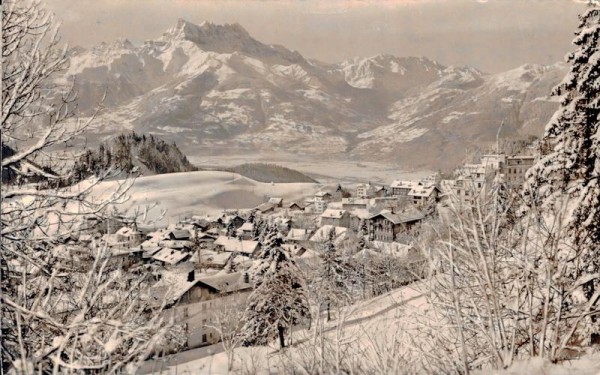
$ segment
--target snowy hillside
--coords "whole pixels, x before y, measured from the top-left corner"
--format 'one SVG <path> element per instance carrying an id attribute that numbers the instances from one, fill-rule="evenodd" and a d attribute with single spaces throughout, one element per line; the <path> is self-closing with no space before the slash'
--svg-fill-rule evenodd
<path id="1" fill-rule="evenodd" d="M 489 75 L 469 67 L 447 67 L 426 58 L 380 55 L 368 58 L 356 58 L 330 65 L 306 59 L 298 53 L 281 46 L 267 45 L 255 39 L 239 24 L 217 25 L 207 22 L 197 25 L 180 20 L 158 37 L 136 46 L 124 39 L 88 50 L 74 49 L 67 76 L 76 78 L 82 111 L 89 114 L 107 89 L 106 108 L 94 123 L 94 131 L 98 140 L 124 128 L 154 134 L 176 142 L 191 159 L 207 155 L 249 155 L 271 152 L 318 157 L 325 155 L 338 159 L 350 157 L 358 161 L 386 161 L 407 168 L 435 168 L 454 165 L 464 157 L 464 149 L 493 142 L 499 125 L 504 119 L 503 135 L 532 134 L 538 135 L 558 104 L 547 97 L 550 90 L 564 75 L 563 65 L 543 66 L 526 65 L 501 74 Z"/>
<path id="2" fill-rule="evenodd" d="M 220 212 L 224 209 L 236 209 L 253 208 L 265 201 L 265 196 L 274 196 L 281 197 L 288 202 L 313 194 L 319 189 L 319 185 L 310 183 L 286 183 L 282 184 L 260 183 L 233 173 L 212 171 L 196 171 L 144 177 L 137 178 L 128 193 L 129 200 L 118 208 L 125 211 L 151 206 L 154 202 L 158 202 L 156 208 L 149 212 L 147 220 L 154 220 L 161 214 L 161 210 L 166 210 L 165 222 L 171 222 L 179 216 L 215 212 Z M 93 195 L 99 197 L 105 197 L 112 193 L 119 182 L 115 181 L 107 181 L 99 184 L 94 189 Z"/>

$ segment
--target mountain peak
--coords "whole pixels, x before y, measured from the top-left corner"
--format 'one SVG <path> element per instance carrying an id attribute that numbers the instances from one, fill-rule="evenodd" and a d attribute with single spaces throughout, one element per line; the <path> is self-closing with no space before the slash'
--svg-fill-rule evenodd
<path id="1" fill-rule="evenodd" d="M 221 25 L 206 21 L 199 24 L 195 24 L 184 19 L 179 18 L 176 24 L 168 29 L 163 35 L 163 39 L 172 39 L 187 40 L 199 44 L 211 44 L 218 41 L 231 40 L 236 39 L 243 40 L 251 38 L 248 32 L 238 23 Z"/>

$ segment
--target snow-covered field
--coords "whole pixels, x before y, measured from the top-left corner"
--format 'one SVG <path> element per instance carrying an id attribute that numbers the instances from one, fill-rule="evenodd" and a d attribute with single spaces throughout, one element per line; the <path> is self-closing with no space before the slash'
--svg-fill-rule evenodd
<path id="1" fill-rule="evenodd" d="M 348 308 L 341 317 L 339 312 L 334 314 L 334 321 L 326 323 L 323 330 L 328 340 L 355 341 L 351 347 L 361 349 L 368 356 L 375 342 L 380 342 L 396 334 L 393 328 L 398 326 L 399 313 L 408 309 L 421 309 L 426 300 L 416 288 L 407 286 L 359 303 Z M 227 359 L 226 355 L 217 344 L 207 348 L 203 348 L 181 353 L 173 356 L 168 363 L 150 362 L 145 365 L 140 373 L 145 374 L 227 374 Z M 272 346 L 252 347 L 240 347 L 235 349 L 235 358 L 234 373 L 242 373 L 246 370 L 258 374 L 277 373 L 278 366 L 282 366 L 277 346 L 274 342 Z M 310 333 L 305 330 L 299 330 L 293 333 L 292 346 L 286 349 L 286 359 L 301 357 L 305 348 L 314 344 L 311 339 Z M 343 337 L 339 337 L 339 323 L 343 319 Z"/>
<path id="2" fill-rule="evenodd" d="M 156 208 L 148 212 L 148 221 L 158 217 L 161 210 L 166 210 L 165 219 L 167 223 L 185 215 L 209 213 L 213 213 L 227 209 L 237 209 L 252 208 L 265 201 L 265 196 L 274 196 L 281 197 L 287 202 L 311 195 L 319 189 L 319 185 L 310 183 L 291 183 L 275 184 L 258 182 L 233 173 L 213 171 L 198 171 L 151 176 L 137 178 L 128 193 L 129 199 L 118 208 L 123 211 L 127 211 L 157 204 Z M 94 188 L 93 195 L 97 197 L 105 197 L 112 193 L 120 182 L 116 181 L 104 181 Z"/>

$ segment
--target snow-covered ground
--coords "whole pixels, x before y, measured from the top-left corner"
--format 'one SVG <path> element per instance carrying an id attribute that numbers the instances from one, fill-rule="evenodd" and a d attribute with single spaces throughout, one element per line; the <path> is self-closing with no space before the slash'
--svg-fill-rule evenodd
<path id="1" fill-rule="evenodd" d="M 137 178 L 128 193 L 129 199 L 119 207 L 122 212 L 157 204 L 156 208 L 148 212 L 148 220 L 152 220 L 160 215 L 161 210 L 166 210 L 165 219 L 166 223 L 173 222 L 183 215 L 213 213 L 228 209 L 237 209 L 252 208 L 265 201 L 265 196 L 272 196 L 281 197 L 287 202 L 305 197 L 314 194 L 319 188 L 318 184 L 306 183 L 291 183 L 275 184 L 258 182 L 233 173 L 214 171 L 199 171 L 159 175 Z M 93 195 L 97 197 L 105 197 L 115 190 L 119 181 L 104 181 L 94 188 Z"/>
<path id="2" fill-rule="evenodd" d="M 339 312 L 334 313 L 334 318 L 331 323 L 326 323 L 323 330 L 327 339 L 337 340 L 339 322 L 343 320 L 343 341 L 350 338 L 358 340 L 353 347 L 367 348 L 376 341 L 386 337 L 390 334 L 399 316 L 399 311 L 404 311 L 409 308 L 414 309 L 420 309 L 425 303 L 425 299 L 421 295 L 419 288 L 407 286 L 359 303 L 345 310 L 342 317 Z M 212 346 L 193 350 L 171 356 L 166 363 L 162 362 L 147 362 L 139 374 L 227 374 L 227 358 L 220 345 L 216 344 Z M 278 349 L 274 342 L 273 346 L 263 347 L 240 347 L 235 350 L 236 359 L 234 369 L 248 369 L 252 367 L 259 374 L 276 373 L 279 365 Z M 302 329 L 293 333 L 292 346 L 286 349 L 286 355 L 290 356 L 301 355 L 305 346 L 313 345 L 310 333 Z"/>

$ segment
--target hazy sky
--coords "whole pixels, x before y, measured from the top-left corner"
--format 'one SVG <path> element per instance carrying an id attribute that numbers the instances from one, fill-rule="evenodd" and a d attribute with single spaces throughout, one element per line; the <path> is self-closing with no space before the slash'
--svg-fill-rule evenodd
<path id="1" fill-rule="evenodd" d="M 355 56 L 368 56 L 384 53 L 400 56 L 426 56 L 446 65 L 470 65 L 488 72 L 496 72 L 509 69 L 525 63 L 552 63 L 563 60 L 566 53 L 572 49 L 571 40 L 578 23 L 577 16 L 585 7 L 581 1 L 567 0 L 324 0 L 285 1 L 192 0 L 46 0 L 50 9 L 62 20 L 62 36 L 72 45 L 91 46 L 103 41 L 109 42 L 119 37 L 126 37 L 135 42 L 156 38 L 180 18 L 197 23 L 206 20 L 216 23 L 240 23 L 255 38 L 267 44 L 281 44 L 306 56 L 331 63 Z"/>

